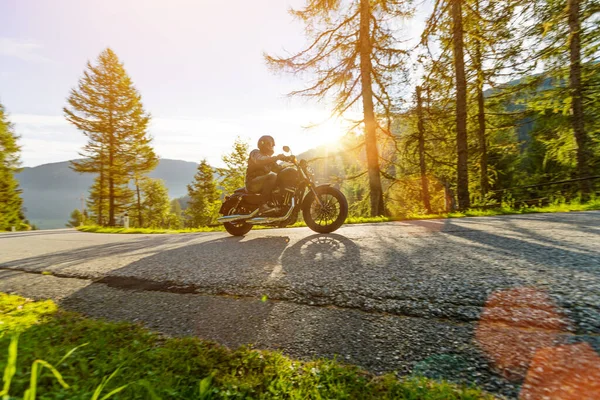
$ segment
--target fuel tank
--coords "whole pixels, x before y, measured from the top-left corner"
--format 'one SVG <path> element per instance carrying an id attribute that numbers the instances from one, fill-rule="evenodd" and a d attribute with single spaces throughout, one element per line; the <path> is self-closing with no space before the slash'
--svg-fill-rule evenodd
<path id="1" fill-rule="evenodd" d="M 299 174 L 296 167 L 287 167 L 282 170 L 278 173 L 277 180 L 277 186 L 281 188 L 294 188 L 297 186 L 299 179 Z"/>

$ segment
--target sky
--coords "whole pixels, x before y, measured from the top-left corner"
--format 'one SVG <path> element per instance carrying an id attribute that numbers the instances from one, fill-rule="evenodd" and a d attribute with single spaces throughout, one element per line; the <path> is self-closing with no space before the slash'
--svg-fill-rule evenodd
<path id="1" fill-rule="evenodd" d="M 230 0 L 226 2 L 203 0 L 0 0 L 0 99 L 21 138 L 23 165 L 28 167 L 76 158 L 87 138 L 65 120 L 62 111 L 69 93 L 83 73 L 87 61 L 94 61 L 103 49 L 110 47 L 116 52 L 141 95 L 145 108 L 153 115 L 149 131 L 154 139 L 154 147 L 159 157 L 198 162 L 205 157 L 213 166 L 222 166 L 221 156 L 231 150 L 235 138 L 239 136 L 253 145 L 262 134 L 274 135 L 278 147 L 288 144 L 296 154 L 316 146 L 333 142 L 344 133 L 349 123 L 341 119 L 330 119 L 331 105 L 313 100 L 291 99 L 285 95 L 308 84 L 304 77 L 276 74 L 268 69 L 263 59 L 263 52 L 282 55 L 303 49 L 306 43 L 302 24 L 289 15 L 288 8 L 302 6 L 305 0 Z"/>

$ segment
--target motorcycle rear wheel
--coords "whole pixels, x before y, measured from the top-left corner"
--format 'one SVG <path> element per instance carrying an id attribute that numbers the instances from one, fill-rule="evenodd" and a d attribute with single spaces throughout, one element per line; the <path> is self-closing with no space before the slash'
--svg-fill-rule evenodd
<path id="1" fill-rule="evenodd" d="M 228 233 L 234 236 L 242 236 L 248 233 L 252 229 L 252 225 L 244 222 L 239 222 L 235 223 L 229 222 L 225 222 L 223 225 Z M 233 206 L 227 213 L 226 215 L 234 215 L 238 210 Z M 240 213 L 245 213 L 245 210 L 240 210 Z"/>
<path id="2" fill-rule="evenodd" d="M 347 199 L 341 191 L 329 186 L 323 186 L 316 189 L 317 193 L 322 204 L 322 207 L 316 199 L 314 193 L 310 192 L 303 201 L 302 210 L 304 220 L 308 227 L 314 231 L 320 233 L 329 233 L 333 232 L 342 226 L 348 215 L 348 206 Z"/>

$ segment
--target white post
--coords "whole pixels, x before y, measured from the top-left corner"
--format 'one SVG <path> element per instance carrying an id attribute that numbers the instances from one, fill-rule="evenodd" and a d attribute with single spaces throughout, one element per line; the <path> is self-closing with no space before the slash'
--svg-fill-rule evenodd
<path id="1" fill-rule="evenodd" d="M 16 227 L 15 226 L 11 226 L 11 230 L 12 232 L 16 232 Z"/>
<path id="2" fill-rule="evenodd" d="M 124 227 L 125 229 L 129 229 L 129 218 L 128 216 L 124 216 Z"/>

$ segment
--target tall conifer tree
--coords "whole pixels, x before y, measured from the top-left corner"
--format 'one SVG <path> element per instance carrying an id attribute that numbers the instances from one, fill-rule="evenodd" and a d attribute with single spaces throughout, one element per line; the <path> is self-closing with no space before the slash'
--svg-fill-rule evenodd
<path id="1" fill-rule="evenodd" d="M 156 164 L 157 158 L 150 144 L 152 139 L 146 132 L 150 117 L 143 107 L 140 95 L 115 53 L 109 48 L 101 53 L 94 66 L 89 61 L 77 88 L 72 90 L 68 100 L 68 106 L 63 109 L 67 119 L 87 136 L 88 140 L 81 153 L 84 159 L 72 162 L 72 168 L 78 172 L 99 174 L 90 193 L 90 201 L 99 223 L 103 223 L 106 214 L 108 226 L 115 225 L 115 216 L 126 209 L 132 200 L 133 192 L 127 187 L 130 179 L 153 168 Z"/>
<path id="2" fill-rule="evenodd" d="M 187 217 L 187 222 L 188 226 L 193 227 L 205 226 L 211 224 L 215 219 L 218 213 L 219 201 L 220 194 L 213 176 L 214 171 L 204 158 L 199 165 L 193 182 L 187 186 L 188 192 L 190 199 L 185 213 Z"/>
<path id="3" fill-rule="evenodd" d="M 324 98 L 331 96 L 334 101 L 334 112 L 340 115 L 355 105 L 362 106 L 364 129 L 370 196 L 370 212 L 372 216 L 386 214 L 381 178 L 379 138 L 389 133 L 390 120 L 399 99 L 397 83 L 402 82 L 406 68 L 406 52 L 402 49 L 396 22 L 411 15 L 410 0 L 353 0 L 349 1 L 333 0 L 307 0 L 305 8 L 291 12 L 304 23 L 311 43 L 306 49 L 290 57 L 285 58 L 266 56 L 267 62 L 274 68 L 292 72 L 313 72 L 317 78 L 306 89 L 297 91 L 291 94 Z"/>
<path id="4" fill-rule="evenodd" d="M 244 183 L 248 158 L 249 144 L 238 137 L 235 141 L 231 153 L 222 156 L 222 160 L 226 166 L 225 168 L 218 168 L 217 170 L 221 176 L 221 185 L 223 188 L 225 193 L 232 193 L 237 189 L 243 187 Z"/>
<path id="5" fill-rule="evenodd" d="M 4 107 L 0 104 L 0 230 L 5 230 L 9 229 L 13 226 L 18 227 L 24 218 L 22 212 L 22 200 L 20 196 L 21 191 L 14 175 L 20 170 L 20 147 L 17 142 L 18 137 L 13 130 L 12 124 L 8 120 Z"/>

